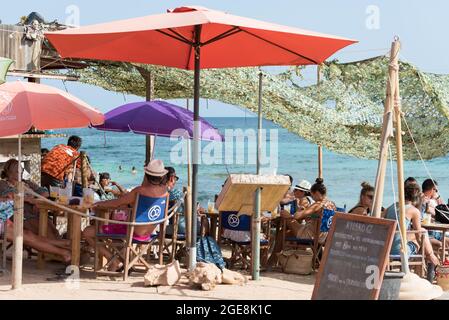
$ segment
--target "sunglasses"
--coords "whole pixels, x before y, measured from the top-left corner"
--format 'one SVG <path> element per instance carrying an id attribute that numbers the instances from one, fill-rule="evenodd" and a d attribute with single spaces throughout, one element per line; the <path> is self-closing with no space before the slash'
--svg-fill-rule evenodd
<path id="1" fill-rule="evenodd" d="M 373 200 L 374 196 L 375 195 L 365 195 L 371 200 Z"/>

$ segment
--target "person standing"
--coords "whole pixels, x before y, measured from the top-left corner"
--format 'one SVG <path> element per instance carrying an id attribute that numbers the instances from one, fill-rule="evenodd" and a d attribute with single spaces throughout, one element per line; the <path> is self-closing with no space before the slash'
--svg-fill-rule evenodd
<path id="1" fill-rule="evenodd" d="M 64 187 L 64 179 L 66 174 L 74 171 L 75 164 L 78 169 L 81 165 L 79 159 L 79 150 L 82 144 L 82 139 L 77 136 L 71 136 L 68 140 L 67 145 L 61 144 L 54 147 L 45 157 L 42 161 L 41 170 L 41 185 L 49 189 L 50 186 L 60 187 Z"/>

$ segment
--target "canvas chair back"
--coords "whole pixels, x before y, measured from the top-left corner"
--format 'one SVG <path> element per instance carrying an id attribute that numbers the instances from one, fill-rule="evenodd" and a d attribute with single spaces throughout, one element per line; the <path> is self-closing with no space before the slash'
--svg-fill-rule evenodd
<path id="1" fill-rule="evenodd" d="M 323 209 L 320 227 L 320 232 L 329 232 L 335 212 L 334 210 L 327 209 Z"/>
<path id="2" fill-rule="evenodd" d="M 221 228 L 226 229 L 238 231 L 251 231 L 251 217 L 247 215 L 242 215 L 238 216 L 238 212 L 234 212 L 230 211 L 231 212 L 221 212 Z"/>
<path id="3" fill-rule="evenodd" d="M 159 198 L 150 197 L 139 195 L 137 196 L 133 212 L 132 220 L 136 222 L 146 223 L 149 222 L 155 222 L 162 221 L 166 217 L 168 206 L 168 196 L 163 197 Z"/>

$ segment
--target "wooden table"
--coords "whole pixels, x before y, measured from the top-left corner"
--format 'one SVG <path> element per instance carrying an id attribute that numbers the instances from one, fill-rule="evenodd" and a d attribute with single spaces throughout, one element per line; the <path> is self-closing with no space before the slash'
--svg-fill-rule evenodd
<path id="1" fill-rule="evenodd" d="M 67 233 L 71 242 L 71 264 L 79 267 L 80 263 L 81 231 L 81 216 L 67 212 Z M 36 200 L 35 204 L 39 211 L 39 236 L 47 237 L 48 212 L 51 211 L 58 214 L 63 215 L 65 212 L 55 205 L 50 204 L 41 200 Z M 38 268 L 43 269 L 45 266 L 45 259 L 44 253 L 39 252 L 38 257 L 37 264 Z M 83 206 L 84 207 L 72 205 L 68 207 L 74 210 L 85 212 L 88 212 L 89 207 Z"/>
<path id="2" fill-rule="evenodd" d="M 449 231 L 449 224 L 444 224 L 432 223 L 430 224 L 422 224 L 422 227 L 427 230 L 437 231 L 441 231 L 443 233 L 442 242 L 442 256 L 441 254 L 442 263 L 444 263 L 446 254 L 446 246 L 445 242 L 446 234 L 445 236 L 446 231 Z"/>

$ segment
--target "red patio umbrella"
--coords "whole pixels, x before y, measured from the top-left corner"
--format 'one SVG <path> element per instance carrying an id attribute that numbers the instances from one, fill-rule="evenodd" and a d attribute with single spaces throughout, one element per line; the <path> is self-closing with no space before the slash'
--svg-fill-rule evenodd
<path id="1" fill-rule="evenodd" d="M 21 136 L 33 127 L 41 130 L 85 127 L 91 125 L 100 125 L 104 123 L 104 115 L 100 112 L 79 99 L 59 89 L 46 85 L 27 82 L 16 81 L 0 84 L 0 137 L 18 135 L 18 161 L 20 165 L 22 155 L 21 146 Z M 23 239 L 23 211 L 24 205 L 22 175 L 22 168 L 19 164 L 18 169 L 19 184 L 18 189 L 18 197 L 19 201 L 17 209 L 14 215 L 14 247 L 12 279 L 12 289 L 18 289 L 22 283 L 22 261 Z"/>
<path id="2" fill-rule="evenodd" d="M 198 144 L 199 130 L 198 126 L 200 90 L 200 68 L 218 68 L 279 65 L 311 65 L 320 64 L 337 51 L 357 41 L 237 16 L 197 6 L 185 6 L 170 10 L 164 14 L 155 15 L 88 26 L 56 32 L 45 33 L 62 57 L 80 58 L 143 63 L 195 70 L 194 87 L 194 115 L 195 125 L 193 145 L 192 190 L 193 221 L 196 221 L 198 158 L 199 152 Z M 191 256 L 195 256 L 196 223 L 192 223 L 192 230 Z M 192 258 L 189 265 L 192 267 Z"/>

